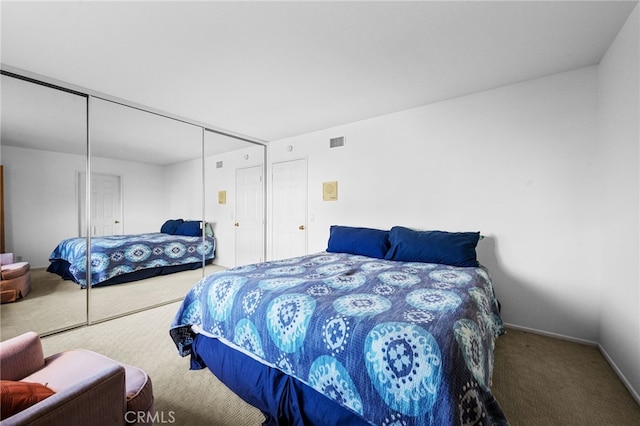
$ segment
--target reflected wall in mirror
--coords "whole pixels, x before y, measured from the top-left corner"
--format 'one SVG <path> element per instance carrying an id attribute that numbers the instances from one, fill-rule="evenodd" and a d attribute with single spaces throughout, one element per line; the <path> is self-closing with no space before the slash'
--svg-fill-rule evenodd
<path id="1" fill-rule="evenodd" d="M 1 78 L 2 95 L 0 160 L 4 167 L 5 251 L 13 253 L 16 259 L 29 263 L 31 272 L 31 291 L 25 296 L 12 303 L 3 303 L 0 309 L 3 340 L 30 330 L 45 333 L 87 323 L 87 301 L 85 292 L 79 290 L 75 284 L 47 271 L 49 255 L 61 239 L 78 235 L 78 200 L 77 175 L 86 172 L 87 136 L 86 97 L 26 81 L 3 74 Z"/>
<path id="2" fill-rule="evenodd" d="M 206 130 L 204 138 L 205 195 L 205 219 L 212 223 L 217 242 L 216 264 L 225 267 L 229 267 L 265 261 L 264 184 L 265 146 L 212 131 Z"/>
<path id="3" fill-rule="evenodd" d="M 203 194 L 202 128 L 163 116 L 102 99 L 91 98 L 90 110 L 91 136 L 91 219 L 92 280 L 90 321 L 95 321 L 181 299 L 198 279 L 202 277 L 204 260 L 211 261 L 214 255 L 214 239 L 202 236 Z M 178 227 L 162 226 L 168 221 L 180 220 L 185 221 Z"/>

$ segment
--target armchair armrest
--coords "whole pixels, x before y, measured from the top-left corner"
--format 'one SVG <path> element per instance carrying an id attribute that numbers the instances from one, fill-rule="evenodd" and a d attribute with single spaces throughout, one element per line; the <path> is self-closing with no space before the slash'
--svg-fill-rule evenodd
<path id="1" fill-rule="evenodd" d="M 125 394 L 125 368 L 120 365 L 110 365 L 84 380 L 60 391 L 40 402 L 0 422 L 0 426 L 10 426 L 25 425 L 34 426 L 57 425 L 124 425 L 126 405 Z"/>
<path id="2" fill-rule="evenodd" d="M 44 366 L 44 356 L 42 346 L 38 334 L 34 332 L 28 332 L 0 343 L 0 377 L 4 380 L 19 380 L 31 374 L 40 369 Z"/>

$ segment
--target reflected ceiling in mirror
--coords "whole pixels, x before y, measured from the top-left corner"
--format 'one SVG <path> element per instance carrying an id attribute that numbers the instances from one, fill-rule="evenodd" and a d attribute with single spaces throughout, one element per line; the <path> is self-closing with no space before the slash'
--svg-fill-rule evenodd
<path id="1" fill-rule="evenodd" d="M 201 142 L 202 138 L 202 128 L 194 125 L 153 113 L 109 101 L 92 98 L 90 113 L 91 125 L 92 156 L 146 163 L 164 166 L 200 158 L 202 154 Z"/>
<path id="2" fill-rule="evenodd" d="M 75 94 L 3 75 L 1 80 L 2 100 L 2 116 L 1 137 L 2 145 L 23 148 L 59 152 L 69 154 L 86 155 L 86 100 Z"/>

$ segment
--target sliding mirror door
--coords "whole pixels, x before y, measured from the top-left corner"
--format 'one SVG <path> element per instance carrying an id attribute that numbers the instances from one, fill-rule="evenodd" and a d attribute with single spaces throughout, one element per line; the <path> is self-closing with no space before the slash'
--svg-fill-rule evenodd
<path id="1" fill-rule="evenodd" d="M 229 267 L 265 261 L 265 222 L 264 218 L 265 208 L 264 196 L 265 190 L 264 168 L 265 164 L 266 146 L 213 131 L 207 130 L 204 137 L 205 179 L 205 219 L 211 224 L 216 240 L 216 256 L 213 264 L 223 267 Z"/>
<path id="2" fill-rule="evenodd" d="M 44 334 L 87 323 L 87 296 L 78 285 L 48 271 L 50 254 L 62 240 L 80 236 L 78 220 L 80 207 L 78 196 L 78 176 L 86 172 L 87 158 L 87 96 L 27 81 L 8 75 L 2 75 L 1 135 L 0 158 L 4 171 L 5 251 L 13 253 L 16 260 L 30 263 L 31 291 L 15 302 L 3 303 L 0 309 L 2 338 L 4 340 L 27 331 L 34 331 Z"/>
<path id="3" fill-rule="evenodd" d="M 203 131 L 201 127 L 106 100 L 90 98 L 91 182 L 91 203 L 92 277 L 90 321 L 97 321 L 181 299 L 203 274 L 203 261 L 213 255 L 213 244 L 202 238 L 203 198 Z M 170 221 L 182 221 L 184 226 L 173 228 Z"/>

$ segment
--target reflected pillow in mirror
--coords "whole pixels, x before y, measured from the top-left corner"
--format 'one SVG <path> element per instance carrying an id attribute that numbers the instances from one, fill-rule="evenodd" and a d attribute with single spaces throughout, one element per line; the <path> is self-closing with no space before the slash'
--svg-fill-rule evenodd
<path id="1" fill-rule="evenodd" d="M 202 236 L 201 221 L 190 221 L 188 220 L 179 225 L 174 233 L 174 234 L 178 235 L 193 236 Z"/>
<path id="2" fill-rule="evenodd" d="M 179 226 L 184 222 L 183 219 L 170 219 L 165 222 L 162 226 L 160 230 L 161 233 L 172 234 L 174 234 Z"/>
<path id="3" fill-rule="evenodd" d="M 206 222 L 205 225 L 205 236 L 208 237 L 213 237 L 214 235 L 212 224 L 210 222 Z"/>

